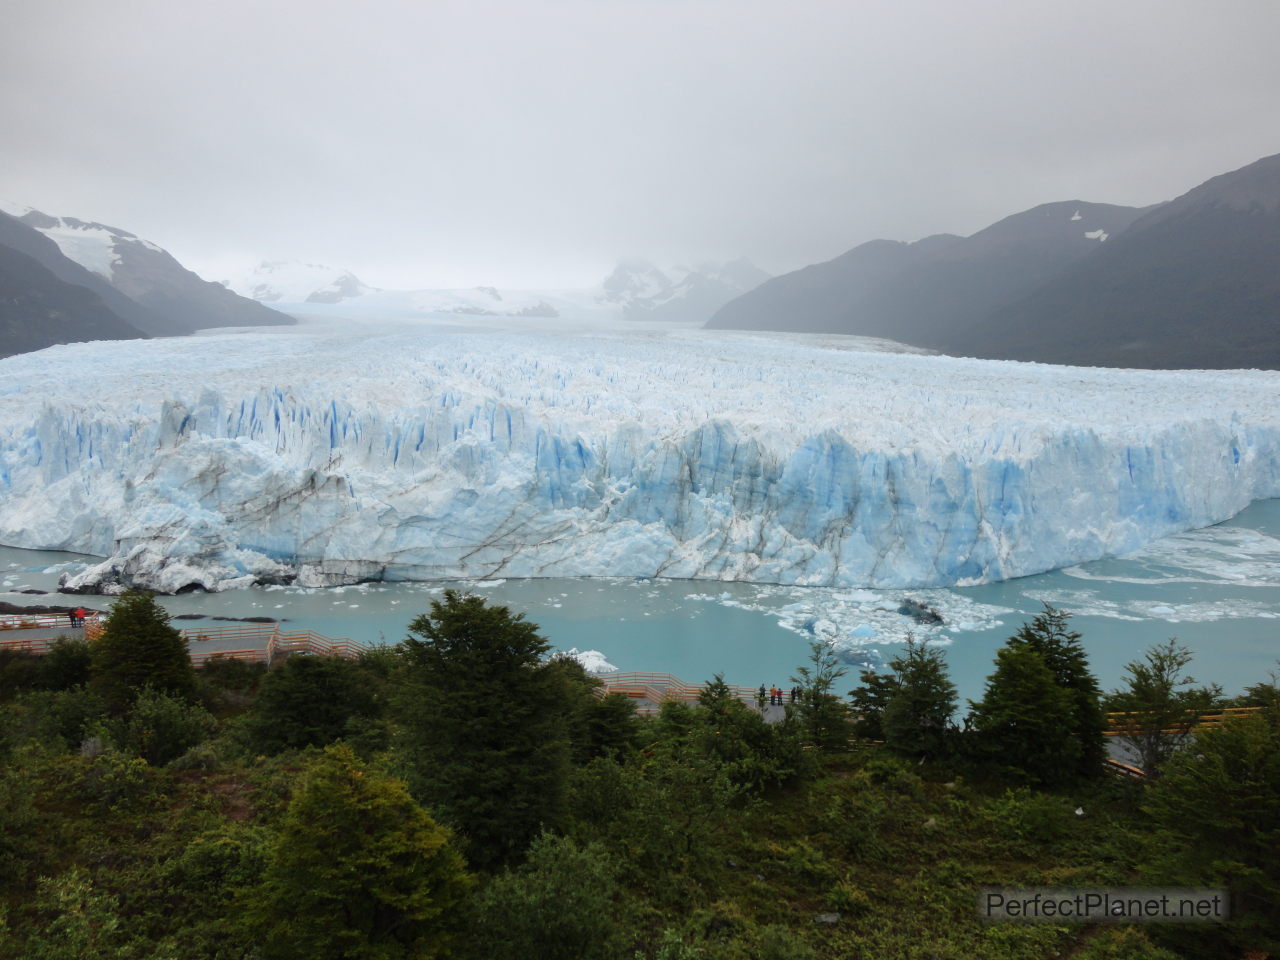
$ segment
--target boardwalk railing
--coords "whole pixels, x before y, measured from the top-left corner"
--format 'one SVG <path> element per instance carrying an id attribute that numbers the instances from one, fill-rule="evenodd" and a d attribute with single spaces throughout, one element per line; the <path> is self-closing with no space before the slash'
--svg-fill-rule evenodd
<path id="1" fill-rule="evenodd" d="M 603 684 L 597 689 L 601 696 L 615 693 L 641 701 L 636 705 L 638 715 L 648 715 L 657 713 L 665 701 L 695 702 L 706 688 L 705 684 L 690 684 L 670 673 L 626 672 L 592 675 Z M 728 689 L 733 696 L 748 705 L 754 705 L 759 692 L 754 688 L 727 683 Z"/>
<path id="2" fill-rule="evenodd" d="M 1111 774 L 1122 778 L 1142 781 L 1147 779 L 1147 773 L 1140 768 L 1111 758 L 1107 758 L 1103 760 L 1104 770 Z"/>
<path id="3" fill-rule="evenodd" d="M 1260 711 L 1262 707 L 1236 707 L 1234 708 L 1221 708 L 1203 713 L 1192 710 L 1185 711 L 1185 719 L 1159 731 L 1161 734 L 1174 735 L 1186 734 L 1193 729 L 1218 726 L 1229 719 Z M 1112 712 L 1107 714 L 1108 727 L 1103 733 L 1109 737 L 1149 733 L 1143 712 L 1133 712 Z"/>
<path id="4" fill-rule="evenodd" d="M 39 612 L 30 614 L 0 614 L 0 631 L 37 629 L 44 630 L 78 629 L 80 624 L 73 625 L 67 614 L 63 613 L 44 614 Z M 96 621 L 98 614 L 86 612 L 85 625 L 86 629 L 90 621 Z"/>
<path id="5" fill-rule="evenodd" d="M 180 628 L 179 632 L 188 643 L 192 663 L 198 666 L 215 657 L 269 663 L 279 656 L 306 654 L 354 658 L 367 648 L 349 639 L 328 637 L 310 630 L 282 632 L 278 623 L 256 623 L 217 627 L 196 627 Z M 13 650 L 39 655 L 47 654 L 55 639 L 17 637 L 7 640 L 0 634 L 0 650 Z M 7 619 L 19 621 L 20 625 L 6 629 L 59 629 L 70 626 L 65 615 L 16 615 Z M 96 615 L 86 616 L 84 635 L 86 639 L 93 640 L 102 633 L 102 623 Z M 213 643 L 214 649 L 202 648 L 205 643 Z"/>

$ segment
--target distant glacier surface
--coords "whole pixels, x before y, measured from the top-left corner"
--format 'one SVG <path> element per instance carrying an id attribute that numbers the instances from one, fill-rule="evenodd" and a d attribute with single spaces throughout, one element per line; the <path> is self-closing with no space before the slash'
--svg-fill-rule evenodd
<path id="1" fill-rule="evenodd" d="M 1280 496 L 1280 372 L 1098 370 L 899 353 L 852 338 L 608 326 L 324 322 L 290 328 L 184 338 L 66 345 L 0 361 L 0 544 L 95 554 L 107 558 L 68 586 L 110 592 L 132 584 L 159 590 L 224 589 L 265 581 L 327 586 L 362 581 L 507 577 L 652 576 L 806 585 L 917 587 L 986 583 L 1133 551 L 1154 538 L 1223 521 L 1258 499 Z"/>

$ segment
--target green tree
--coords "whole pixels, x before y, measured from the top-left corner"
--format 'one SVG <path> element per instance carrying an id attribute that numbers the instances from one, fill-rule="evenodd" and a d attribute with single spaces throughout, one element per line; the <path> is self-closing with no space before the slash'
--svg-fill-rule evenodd
<path id="1" fill-rule="evenodd" d="M 525 863 L 494 878 L 477 898 L 474 928 L 467 953 L 482 960 L 524 960 L 535 955 L 541 960 L 611 960 L 623 955 L 623 928 L 616 920 L 618 891 L 616 862 L 599 843 L 580 846 L 571 839 L 544 834 L 533 841 Z"/>
<path id="2" fill-rule="evenodd" d="M 882 723 L 885 741 L 892 748 L 906 753 L 938 755 L 943 752 L 949 723 L 956 706 L 956 688 L 949 678 L 946 661 L 941 651 L 909 635 L 905 652 L 889 662 L 895 677 L 895 688 L 884 708 Z"/>
<path id="3" fill-rule="evenodd" d="M 190 699 L 195 693 L 195 676 L 185 641 L 179 631 L 169 625 L 169 616 L 149 592 L 132 590 L 120 596 L 115 602 L 99 636 L 90 645 L 92 683 L 117 706 L 130 703 L 144 686 Z"/>
<path id="4" fill-rule="evenodd" d="M 463 860 L 450 843 L 450 834 L 413 800 L 403 782 L 362 764 L 349 746 L 331 744 L 309 768 L 286 811 L 269 852 L 262 882 L 246 903 L 247 928 L 259 930 L 265 960 L 382 960 L 445 957 L 450 949 L 458 909 L 472 885 Z"/>
<path id="5" fill-rule="evenodd" d="M 1073 702 L 1070 692 L 1058 684 L 1042 655 L 1029 645 L 1011 643 L 998 650 L 995 671 L 987 680 L 983 700 L 974 706 L 974 727 L 982 751 L 994 766 L 1036 785 L 1058 785 L 1072 778 L 1078 768 L 1080 745 L 1070 730 Z"/>
<path id="6" fill-rule="evenodd" d="M 783 783 L 810 773 L 811 759 L 805 753 L 801 732 L 793 719 L 789 718 L 780 723 L 769 723 L 757 712 L 741 701 L 718 673 L 699 693 L 697 704 L 692 706 L 678 701 L 669 701 L 663 704 L 658 720 L 647 728 L 654 736 L 647 752 L 677 763 L 692 759 L 712 760 L 735 786 L 757 790 L 769 783 Z"/>
<path id="7" fill-rule="evenodd" d="M 400 751 L 409 760 L 414 791 L 442 814 L 466 837 L 469 861 L 485 869 L 516 861 L 542 829 L 556 827 L 563 817 L 569 769 L 569 721 L 575 704 L 566 702 L 563 669 L 543 660 L 551 648 L 535 626 L 503 606 L 487 604 L 482 598 L 446 591 L 443 601 L 432 602 L 430 613 L 415 618 L 403 646 L 410 686 L 400 701 L 401 726 Z"/>
<path id="8" fill-rule="evenodd" d="M 246 731 L 253 749 L 268 754 L 311 746 L 324 746 L 348 734 L 354 718 L 374 718 L 381 712 L 369 684 L 356 663 L 335 657 L 294 654 L 266 674 L 246 722 Z"/>
<path id="9" fill-rule="evenodd" d="M 639 723 L 633 699 L 617 693 L 598 696 L 597 692 L 603 685 L 599 679 L 589 675 L 578 660 L 568 655 L 560 654 L 552 657 L 548 663 L 549 673 L 559 676 L 562 687 L 561 698 L 564 703 L 571 743 L 571 757 L 575 764 L 586 763 L 594 757 L 624 753 L 632 747 L 639 730 Z"/>
<path id="10" fill-rule="evenodd" d="M 881 741 L 885 739 L 883 720 L 885 709 L 898 688 L 898 679 L 893 672 L 880 673 L 874 670 L 864 670 L 859 673 L 860 686 L 849 692 L 854 720 L 853 728 L 856 736 L 864 739 Z"/>
<path id="11" fill-rule="evenodd" d="M 831 645 L 820 640 L 810 642 L 810 666 L 798 666 L 796 674 L 789 679 L 801 688 L 801 695 L 797 710 L 800 721 L 813 745 L 828 749 L 846 746 L 849 729 L 848 710 L 838 697 L 832 692 L 836 682 L 847 673 L 846 667 L 841 666 Z"/>
<path id="12" fill-rule="evenodd" d="M 1157 777 L 1167 760 L 1188 741 L 1201 713 L 1211 709 L 1221 698 L 1221 690 L 1216 686 L 1195 686 L 1196 680 L 1184 671 L 1194 656 L 1173 638 L 1146 651 L 1142 660 L 1132 661 L 1126 665 L 1127 686 L 1111 693 L 1105 700 L 1107 708 L 1118 715 L 1119 739 L 1134 751 L 1142 768 L 1150 777 Z"/>
<path id="13" fill-rule="evenodd" d="M 1155 884 L 1220 887 L 1231 890 L 1231 920 L 1225 924 L 1178 928 L 1176 946 L 1180 954 L 1199 957 L 1280 956 L 1280 857 L 1280 706 L 1274 705 L 1260 712 L 1194 731 L 1194 743 L 1168 760 L 1164 774 L 1147 792 L 1144 808 L 1153 825 L 1144 877 Z"/>
<path id="14" fill-rule="evenodd" d="M 1041 655 L 1059 687 L 1068 691 L 1072 701 L 1069 729 L 1078 742 L 1077 775 L 1082 779 L 1096 778 L 1100 773 L 1106 754 L 1105 738 L 1106 718 L 1101 705 L 1101 694 L 1097 680 L 1090 670 L 1087 655 L 1080 643 L 1081 634 L 1068 628 L 1070 614 L 1059 610 L 1046 603 L 1042 612 L 1022 625 L 1009 644 L 1027 646 Z"/>

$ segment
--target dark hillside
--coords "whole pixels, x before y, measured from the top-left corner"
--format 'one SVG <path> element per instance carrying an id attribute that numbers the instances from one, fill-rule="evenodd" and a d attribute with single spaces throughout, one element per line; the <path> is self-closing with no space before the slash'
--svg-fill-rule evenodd
<path id="1" fill-rule="evenodd" d="M 0 246 L 0 357 L 42 349 L 53 344 L 91 340 L 140 338 L 144 336 L 111 310 L 96 293 L 84 287 L 64 282 L 31 257 L 5 246 Z"/>

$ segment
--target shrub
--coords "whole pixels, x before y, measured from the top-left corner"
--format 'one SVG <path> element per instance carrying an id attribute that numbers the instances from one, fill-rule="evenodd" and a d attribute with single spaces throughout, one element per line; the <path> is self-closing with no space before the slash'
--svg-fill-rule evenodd
<path id="1" fill-rule="evenodd" d="M 992 801 L 985 811 L 987 821 L 1000 837 L 1016 839 L 1015 847 L 1030 844 L 1047 845 L 1060 841 L 1072 831 L 1077 819 L 1072 802 L 1060 797 L 1020 788 L 1007 791 L 1000 797 Z"/>
<path id="2" fill-rule="evenodd" d="M 203 741 L 212 733 L 216 725 L 212 716 L 202 707 L 165 693 L 147 688 L 140 692 L 137 699 L 124 716 L 111 721 L 106 725 L 107 735 L 117 749 L 139 756 L 154 766 L 160 766 L 178 758 Z"/>
<path id="3" fill-rule="evenodd" d="M 248 904 L 245 920 L 262 938 L 262 957 L 266 960 L 332 960 L 410 956 L 424 960 L 448 954 L 461 905 L 472 884 L 448 832 L 411 798 L 404 782 L 362 764 L 348 746 L 332 744 L 309 766 L 270 846 L 262 882 Z"/>
<path id="4" fill-rule="evenodd" d="M 88 642 L 83 639 L 60 637 L 53 642 L 45 655 L 41 657 L 37 677 L 40 688 L 51 690 L 65 690 L 88 683 L 91 675 L 91 655 Z"/>
<path id="5" fill-rule="evenodd" d="M 247 729 L 252 749 L 268 754 L 311 746 L 324 746 L 344 737 L 351 719 L 378 715 L 379 706 L 355 663 L 339 658 L 304 655 L 290 657 L 266 675 L 247 722 Z"/>
<path id="6" fill-rule="evenodd" d="M 853 796 L 837 796 L 822 817 L 822 824 L 847 855 L 861 860 L 876 855 L 882 848 L 880 835 L 886 816 L 885 805 L 879 800 L 862 794 Z"/>
<path id="7" fill-rule="evenodd" d="M 524 864 L 493 879 L 479 897 L 476 906 L 476 926 L 472 938 L 476 957 L 492 960 L 523 960 L 534 953 L 542 960 L 609 960 L 619 955 L 622 945 L 621 927 L 615 922 L 617 890 L 616 867 L 607 851 L 598 844 L 577 845 L 573 840 L 544 834 L 533 841 Z"/>

